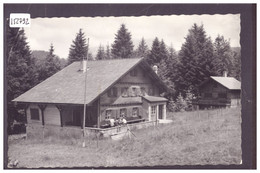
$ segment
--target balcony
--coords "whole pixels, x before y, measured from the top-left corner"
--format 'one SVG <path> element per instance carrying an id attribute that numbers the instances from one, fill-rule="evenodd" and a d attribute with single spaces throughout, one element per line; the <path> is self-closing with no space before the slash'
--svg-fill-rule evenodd
<path id="1" fill-rule="evenodd" d="M 201 98 L 196 100 L 195 101 L 194 99 L 193 104 L 198 105 L 211 105 L 218 106 L 231 105 L 231 99 L 223 98 Z"/>

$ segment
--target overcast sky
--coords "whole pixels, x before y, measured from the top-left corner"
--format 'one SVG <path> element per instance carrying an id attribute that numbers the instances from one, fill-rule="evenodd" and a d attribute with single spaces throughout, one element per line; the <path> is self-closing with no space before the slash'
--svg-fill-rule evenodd
<path id="1" fill-rule="evenodd" d="M 48 51 L 51 43 L 53 43 L 55 49 L 54 53 L 62 58 L 67 58 L 68 56 L 70 45 L 81 27 L 86 36 L 90 41 L 90 52 L 95 56 L 98 48 L 101 43 L 105 48 L 107 44 L 111 45 L 114 41 L 115 35 L 123 22 L 131 33 L 133 42 L 136 49 L 143 36 L 150 49 L 155 36 L 157 37 L 164 40 L 167 46 L 172 45 L 175 50 L 180 50 L 182 45 L 185 41 L 188 31 L 195 22 L 199 25 L 203 24 L 207 35 L 211 37 L 212 41 L 219 35 L 223 35 L 226 39 L 230 39 L 230 43 L 232 47 L 240 47 L 240 15 L 229 14 L 227 15 L 187 15 L 155 16 L 148 17 L 144 16 L 140 17 L 97 17 L 93 18 L 89 17 L 67 18 L 40 18 L 32 19 L 30 28 L 24 28 L 31 50 L 43 50 Z"/>

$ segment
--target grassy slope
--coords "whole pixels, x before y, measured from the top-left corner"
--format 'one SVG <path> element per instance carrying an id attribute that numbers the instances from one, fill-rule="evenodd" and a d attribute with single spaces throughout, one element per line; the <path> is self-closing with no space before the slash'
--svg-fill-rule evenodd
<path id="1" fill-rule="evenodd" d="M 118 166 L 153 166 L 160 165 L 164 166 L 169 165 L 226 164 L 239 164 L 241 159 L 241 132 L 240 109 L 233 109 L 196 112 L 169 114 L 169 118 L 175 121 L 170 124 L 138 130 L 132 130 L 136 137 L 132 136 L 131 139 L 127 138 L 119 141 L 114 141 L 107 139 L 99 140 L 91 139 L 87 140 L 87 148 L 82 148 L 80 142 L 72 139 L 64 140 L 54 139 L 50 138 L 40 142 L 36 140 L 17 140 L 9 141 L 9 148 L 8 155 L 11 160 L 19 160 L 19 167 L 92 167 L 107 166 L 111 167 Z"/>

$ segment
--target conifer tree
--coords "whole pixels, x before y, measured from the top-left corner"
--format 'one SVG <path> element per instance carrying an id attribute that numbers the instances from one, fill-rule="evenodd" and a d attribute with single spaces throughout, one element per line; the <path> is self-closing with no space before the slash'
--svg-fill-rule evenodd
<path id="1" fill-rule="evenodd" d="M 96 60 L 101 60 L 106 59 L 106 54 L 103 46 L 100 44 L 96 57 Z"/>
<path id="2" fill-rule="evenodd" d="M 140 42 L 138 47 L 137 50 L 137 55 L 138 57 L 142 57 L 147 58 L 148 54 L 148 47 L 143 37 L 141 41 L 142 42 Z"/>
<path id="3" fill-rule="evenodd" d="M 160 43 L 158 38 L 156 37 L 153 42 L 151 50 L 147 58 L 146 57 L 146 62 L 150 65 L 158 64 L 161 60 L 160 55 L 161 48 Z"/>
<path id="4" fill-rule="evenodd" d="M 175 111 L 177 111 L 178 113 L 178 111 L 182 112 L 185 111 L 185 110 L 187 106 L 187 102 L 186 101 L 181 94 L 179 94 L 176 100 L 175 105 Z"/>
<path id="5" fill-rule="evenodd" d="M 60 69 L 61 71 L 61 65 L 60 60 L 54 53 L 54 47 L 52 43 L 51 43 L 49 51 L 49 53 L 46 58 L 43 64 L 40 64 L 42 65 L 38 67 L 39 71 L 38 70 L 39 76 L 38 78 L 39 82 L 40 82 L 44 80 L 58 72 Z"/>
<path id="6" fill-rule="evenodd" d="M 131 58 L 131 54 L 133 53 L 133 43 L 131 39 L 131 34 L 123 23 L 115 36 L 115 39 L 113 44 L 112 45 L 112 49 L 111 51 L 114 57 L 112 58 Z"/>
<path id="7" fill-rule="evenodd" d="M 111 59 L 110 47 L 109 44 L 107 44 L 106 49 L 106 59 Z"/>
<path id="8" fill-rule="evenodd" d="M 177 90 L 185 96 L 186 91 L 190 88 L 190 92 L 196 95 L 198 94 L 197 88 L 200 83 L 208 78 L 212 75 L 214 75 L 212 60 L 213 60 L 213 46 L 210 38 L 206 36 L 203 25 L 199 26 L 196 24 L 194 24 L 188 33 L 187 37 L 185 39 L 185 43 L 183 44 L 179 53 L 178 76 L 176 79 L 177 86 Z"/>
<path id="9" fill-rule="evenodd" d="M 7 88 L 6 89 L 7 118 L 8 122 L 8 133 L 10 132 L 10 128 L 13 121 L 15 119 L 18 121 L 22 121 L 25 119 L 18 112 L 19 108 L 14 106 L 14 105 L 11 101 L 37 84 L 37 77 L 34 58 L 31 57 L 31 52 L 28 43 L 27 43 L 25 34 L 23 29 L 15 28 L 11 28 L 7 27 L 6 47 L 7 53 L 5 56 L 6 64 L 6 80 L 5 80 Z"/>
<path id="10" fill-rule="evenodd" d="M 85 35 L 82 30 L 83 29 L 80 29 L 76 36 L 75 41 L 74 39 L 70 48 L 68 59 L 68 64 L 70 64 L 76 61 L 82 61 L 84 57 L 85 58 L 86 58 L 88 50 L 88 45 L 86 44 L 86 40 Z"/>
<path id="11" fill-rule="evenodd" d="M 232 76 L 236 78 L 237 80 L 241 81 L 241 53 L 240 51 L 238 52 L 233 51 L 233 62 L 232 73 L 231 71 Z"/>
<path id="12" fill-rule="evenodd" d="M 222 36 L 218 35 L 214 43 L 214 58 L 213 63 L 214 67 L 213 69 L 215 73 L 215 75 L 220 76 L 222 76 L 223 72 L 226 71 L 230 74 L 232 73 L 233 67 L 234 58 L 230 46 L 230 42 L 227 40 Z"/>

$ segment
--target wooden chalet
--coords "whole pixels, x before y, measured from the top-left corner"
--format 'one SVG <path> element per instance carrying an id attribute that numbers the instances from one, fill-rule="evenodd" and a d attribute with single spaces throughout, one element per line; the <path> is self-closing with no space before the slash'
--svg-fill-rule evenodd
<path id="1" fill-rule="evenodd" d="M 211 108 L 228 107 L 235 107 L 240 105 L 241 104 L 240 100 L 241 96 L 240 97 L 241 91 L 241 82 L 232 77 L 228 77 L 225 75 L 222 77 L 212 76 L 207 80 L 200 85 L 199 88 L 200 97 L 199 98 L 195 104 L 199 106 L 199 109 Z"/>
<path id="2" fill-rule="evenodd" d="M 32 133 L 50 129 L 58 131 L 67 131 L 71 129 L 77 130 L 83 128 L 84 101 L 86 105 L 85 127 L 89 130 L 106 132 L 117 127 L 109 127 L 106 120 L 111 118 L 115 119 L 124 116 L 128 124 L 143 124 L 148 123 L 153 124 L 166 119 L 166 105 L 167 99 L 159 95 L 167 89 L 152 68 L 139 57 L 134 59 L 121 59 L 80 62 L 75 62 L 60 71 L 15 99 L 13 101 L 19 104 L 24 104 L 25 111 L 27 119 L 27 132 Z M 86 80 L 86 88 L 85 85 L 85 78 Z"/>

